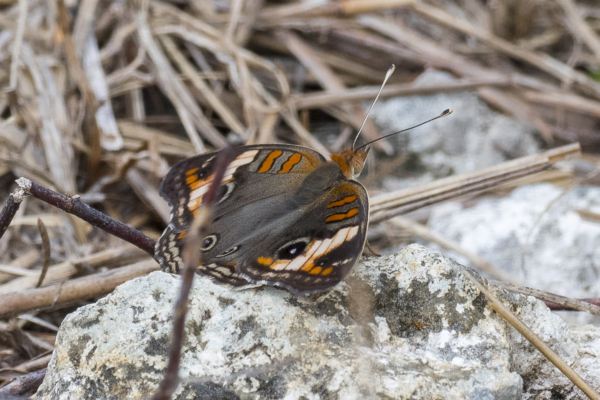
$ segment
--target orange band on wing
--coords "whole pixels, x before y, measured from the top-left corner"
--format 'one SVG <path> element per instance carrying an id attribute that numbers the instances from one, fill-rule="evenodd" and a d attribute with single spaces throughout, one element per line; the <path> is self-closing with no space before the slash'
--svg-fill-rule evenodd
<path id="1" fill-rule="evenodd" d="M 314 264 L 314 260 L 311 258 L 312 259 L 308 260 L 300 270 L 308 272 L 309 271 L 313 268 Z"/>
<path id="2" fill-rule="evenodd" d="M 302 155 L 298 153 L 295 153 L 283 164 L 281 169 L 280 169 L 279 173 L 288 173 L 292 168 L 294 166 L 300 162 L 302 157 Z"/>
<path id="3" fill-rule="evenodd" d="M 332 222 L 341 221 L 354 216 L 358 214 L 359 210 L 358 208 L 352 208 L 354 209 L 350 209 L 347 213 L 341 213 L 333 214 L 326 218 L 326 223 Z"/>
<path id="4" fill-rule="evenodd" d="M 192 175 L 196 173 L 196 170 L 197 172 L 199 168 L 192 168 L 194 169 L 189 169 L 191 170 L 186 171 L 185 175 L 188 176 Z"/>
<path id="5" fill-rule="evenodd" d="M 262 257 L 258 257 L 257 262 L 262 265 L 268 266 L 272 264 L 273 263 L 273 259 L 271 258 Z"/>
<path id="6" fill-rule="evenodd" d="M 278 150 L 276 150 L 271 152 L 263 162 L 259 170 L 258 169 L 258 173 L 263 173 L 269 171 L 272 167 L 275 160 L 282 155 L 282 151 Z"/>
<path id="7" fill-rule="evenodd" d="M 341 206 L 355 201 L 357 197 L 355 196 L 357 195 L 350 195 L 352 196 L 348 196 L 340 200 L 336 201 L 333 202 L 328 205 L 328 208 L 332 208 Z"/>
<path id="8" fill-rule="evenodd" d="M 198 180 L 189 184 L 189 187 L 192 191 L 197 189 L 207 184 L 212 182 L 213 178 L 214 175 L 210 175 L 210 176 L 204 179 L 200 180 Z"/>

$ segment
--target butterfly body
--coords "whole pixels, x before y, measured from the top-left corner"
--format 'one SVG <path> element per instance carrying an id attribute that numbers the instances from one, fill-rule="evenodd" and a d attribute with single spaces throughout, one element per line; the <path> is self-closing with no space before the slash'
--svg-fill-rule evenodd
<path id="1" fill-rule="evenodd" d="M 205 238 L 202 244 L 202 263 L 197 270 L 223 283 L 238 287 L 255 284 L 279 285 L 295 293 L 308 293 L 324 291 L 339 283 L 356 263 L 364 247 L 368 222 L 368 196 L 364 187 L 354 179 L 362 169 L 369 149 L 347 150 L 327 160 L 317 152 L 301 146 L 279 144 L 244 146 L 235 149 L 234 159 L 227 168 L 214 209 L 213 232 Z M 177 273 L 183 266 L 181 255 L 186 233 L 190 226 L 213 177 L 217 153 L 209 153 L 186 159 L 174 165 L 164 179 L 160 191 L 170 204 L 172 212 L 170 224 L 157 243 L 156 256 L 163 270 Z"/>

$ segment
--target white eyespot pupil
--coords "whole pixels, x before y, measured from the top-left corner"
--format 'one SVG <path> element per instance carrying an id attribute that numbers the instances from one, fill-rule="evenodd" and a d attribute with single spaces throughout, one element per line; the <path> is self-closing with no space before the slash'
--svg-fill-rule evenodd
<path id="1" fill-rule="evenodd" d="M 300 255 L 306 248 L 308 243 L 305 241 L 296 241 L 286 245 L 278 251 L 278 258 L 291 260 Z"/>
<path id="2" fill-rule="evenodd" d="M 215 245 L 217 241 L 217 237 L 213 234 L 208 236 L 204 238 L 201 249 L 202 251 L 206 251 L 212 249 Z"/>

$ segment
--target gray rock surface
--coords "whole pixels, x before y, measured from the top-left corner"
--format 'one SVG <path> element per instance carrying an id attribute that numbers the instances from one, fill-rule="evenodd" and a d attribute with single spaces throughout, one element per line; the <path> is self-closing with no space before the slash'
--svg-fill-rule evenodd
<path id="1" fill-rule="evenodd" d="M 409 162 L 420 175 L 419 179 L 414 182 L 390 177 L 384 178 L 384 187 L 389 190 L 401 189 L 407 186 L 445 176 L 489 167 L 511 159 L 540 152 L 537 130 L 492 110 L 477 96 L 476 92 L 458 92 L 421 96 L 400 97 L 381 101 L 373 108 L 371 116 L 382 132 L 386 134 L 404 129 L 427 120 L 449 108 L 455 110 L 452 115 L 387 139 L 391 142 L 400 154 L 407 154 L 411 156 Z M 444 84 L 456 80 L 450 74 L 430 69 L 421 74 L 414 82 L 415 86 L 428 86 L 436 84 Z M 367 109 L 371 104 L 364 103 Z"/>
<path id="2" fill-rule="evenodd" d="M 433 208 L 428 224 L 431 229 L 457 242 L 464 248 L 479 255 L 499 268 L 508 272 L 525 285 L 570 297 L 583 298 L 600 297 L 600 223 L 583 219 L 576 210 L 582 210 L 600 214 L 600 188 L 588 186 L 579 187 L 562 195 L 564 189 L 548 184 L 537 184 L 517 188 L 507 196 L 499 199 L 484 199 L 471 208 L 464 208 L 458 203 L 447 203 Z M 575 313 L 579 323 L 588 323 L 593 320 L 587 313 Z"/>
<path id="3" fill-rule="evenodd" d="M 555 394 L 568 399 L 584 398 L 568 381 L 559 378 L 554 367 L 540 358 L 487 306 L 484 297 L 460 272 L 457 263 L 419 245 L 410 245 L 395 255 L 379 258 L 364 258 L 345 282 L 323 296 L 298 297 L 273 287 L 233 291 L 199 276 L 192 292 L 180 375 L 183 379 L 175 399 L 495 399 L 548 398 Z M 36 399 L 136 399 L 150 396 L 160 382 L 170 341 L 173 305 L 179 288 L 179 277 L 157 272 L 126 283 L 95 304 L 80 308 L 64 320 L 57 338 L 56 349 Z M 600 331 L 594 328 L 569 328 L 535 299 L 506 293 L 504 297 L 520 315 L 551 340 L 553 347 L 567 358 L 596 387 L 600 386 L 596 372 L 600 369 Z"/>

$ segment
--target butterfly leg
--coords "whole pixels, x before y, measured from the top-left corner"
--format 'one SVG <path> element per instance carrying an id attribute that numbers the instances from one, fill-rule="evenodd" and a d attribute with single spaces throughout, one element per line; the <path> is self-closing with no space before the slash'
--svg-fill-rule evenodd
<path id="1" fill-rule="evenodd" d="M 365 242 L 365 249 L 367 249 L 370 255 L 377 257 L 381 257 L 381 255 L 375 251 L 373 249 L 370 245 L 367 239 Z M 363 252 L 364 254 L 364 250 L 363 248 Z"/>

